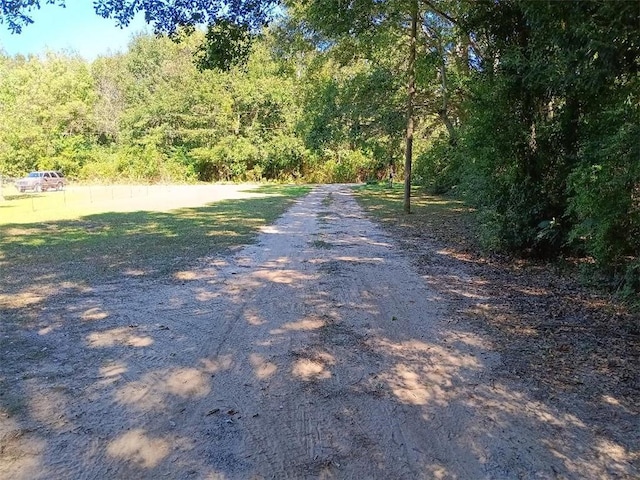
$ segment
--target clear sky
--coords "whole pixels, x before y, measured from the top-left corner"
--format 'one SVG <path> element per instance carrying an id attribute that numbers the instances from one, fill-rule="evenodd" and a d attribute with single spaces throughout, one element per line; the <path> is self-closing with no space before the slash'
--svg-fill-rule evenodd
<path id="1" fill-rule="evenodd" d="M 115 20 L 104 19 L 95 13 L 91 0 L 66 0 L 66 8 L 42 3 L 41 9 L 31 12 L 34 23 L 24 27 L 21 34 L 14 34 L 10 33 L 6 24 L 0 24 L 0 49 L 10 55 L 21 54 L 25 55 L 42 53 L 47 50 L 58 51 L 72 51 L 91 61 L 99 55 L 125 51 L 133 34 L 149 29 L 142 15 L 138 15 L 127 29 L 117 28 Z"/>

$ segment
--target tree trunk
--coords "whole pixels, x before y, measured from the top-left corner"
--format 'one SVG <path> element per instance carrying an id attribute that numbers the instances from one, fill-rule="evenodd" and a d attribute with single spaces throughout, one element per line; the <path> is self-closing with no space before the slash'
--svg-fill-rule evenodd
<path id="1" fill-rule="evenodd" d="M 445 126 L 449 135 L 449 145 L 456 145 L 457 137 L 455 128 L 449 116 L 449 99 L 448 80 L 446 68 L 444 47 L 439 39 L 438 41 L 438 48 L 440 55 L 440 71 L 442 95 L 442 105 L 441 109 L 438 113 L 441 120 Z"/>
<path id="2" fill-rule="evenodd" d="M 405 156 L 404 203 L 404 212 L 407 214 L 411 213 L 411 205 L 410 201 L 411 195 L 411 180 L 412 158 L 414 127 L 414 103 L 416 87 L 415 85 L 416 79 L 416 54 L 417 34 L 418 12 L 418 7 L 417 2 L 412 5 L 410 32 L 408 72 L 407 113 L 406 145 Z"/>

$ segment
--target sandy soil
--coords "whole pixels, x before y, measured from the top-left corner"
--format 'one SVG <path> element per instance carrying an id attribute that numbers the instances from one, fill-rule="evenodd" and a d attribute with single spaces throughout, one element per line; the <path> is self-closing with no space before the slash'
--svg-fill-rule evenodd
<path id="1" fill-rule="evenodd" d="M 154 478 L 243 479 L 256 478 L 377 478 L 381 479 L 456 478 L 638 478 L 638 452 L 603 435 L 574 414 L 537 395 L 526 383 L 500 375 L 503 361 L 485 332 L 467 321 L 462 309 L 485 303 L 481 285 L 472 285 L 465 270 L 435 269 L 422 276 L 394 239 L 366 218 L 345 186 L 319 186 L 261 234 L 258 243 L 225 257 L 207 259 L 200 266 L 154 282 L 129 277 L 121 282 L 94 286 L 81 295 L 63 296 L 43 311 L 35 328 L 2 332 L 3 347 L 0 376 L 12 386 L 0 396 L 0 477 L 16 479 L 86 478 Z M 436 288 L 455 277 L 462 290 Z"/>

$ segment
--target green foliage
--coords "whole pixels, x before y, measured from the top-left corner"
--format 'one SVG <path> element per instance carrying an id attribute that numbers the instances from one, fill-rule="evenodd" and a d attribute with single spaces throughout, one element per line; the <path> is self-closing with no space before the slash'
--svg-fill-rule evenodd
<path id="1" fill-rule="evenodd" d="M 260 152 L 257 146 L 244 137 L 235 138 L 227 137 L 220 142 L 212 149 L 211 156 L 212 162 L 216 171 L 216 177 L 220 180 L 244 179 L 246 171 L 252 169 L 259 159 Z"/>
<path id="2" fill-rule="evenodd" d="M 225 71 L 230 70 L 233 66 L 245 64 L 249 57 L 253 36 L 248 25 L 235 23 L 222 17 L 207 27 L 206 40 L 198 49 L 196 55 L 196 61 L 199 68 L 203 70 L 208 69 L 219 69 Z"/>
<path id="3" fill-rule="evenodd" d="M 265 154 L 259 165 L 261 173 L 267 178 L 285 181 L 301 180 L 303 175 L 306 160 L 309 155 L 301 139 L 296 136 L 280 134 L 272 137 L 266 145 Z"/>
<path id="4" fill-rule="evenodd" d="M 83 166 L 91 162 L 92 146 L 90 142 L 87 138 L 79 136 L 66 136 L 51 141 L 54 145 L 52 156 L 42 157 L 36 166 L 40 169 L 64 171 L 66 175 L 74 177 L 78 175 Z"/>
<path id="5" fill-rule="evenodd" d="M 397 79 L 390 70 L 381 65 L 374 66 L 364 60 L 342 68 L 329 57 L 320 66 L 310 72 L 311 83 L 306 87 L 305 109 L 300 128 L 307 147 L 322 163 L 328 162 L 315 171 L 314 179 L 325 179 L 329 181 L 338 181 L 342 178 L 352 181 L 383 177 L 389 166 L 397 162 L 401 155 L 400 145 L 403 137 L 404 117 Z"/>
<path id="6" fill-rule="evenodd" d="M 599 264 L 620 272 L 640 254 L 637 192 L 640 151 L 638 80 L 639 56 L 632 54 L 640 45 L 637 28 L 638 10 L 631 2 L 620 2 L 615 8 L 610 2 L 540 2 L 522 0 L 506 3 L 480 2 L 466 19 L 477 38 L 486 39 L 482 68 L 472 73 L 464 122 L 461 127 L 459 150 L 466 161 L 463 166 L 461 188 L 479 209 L 487 243 L 500 248 L 550 255 L 569 249 L 591 255 Z M 436 176 L 446 177 L 448 170 L 434 168 Z"/>
<path id="7" fill-rule="evenodd" d="M 185 162 L 182 152 L 176 151 L 173 156 L 168 156 L 151 144 L 144 146 L 133 146 L 126 148 L 96 148 L 91 151 L 92 157 L 77 173 L 77 179 L 93 182 L 121 182 L 146 183 L 187 182 L 193 180 L 193 172 Z"/>
<path id="8" fill-rule="evenodd" d="M 375 168 L 376 162 L 370 157 L 360 151 L 346 150 L 340 150 L 336 151 L 326 150 L 323 157 L 317 158 L 315 163 L 307 174 L 308 181 L 316 183 L 347 183 L 362 182 L 368 179 L 370 174 Z"/>
<path id="9" fill-rule="evenodd" d="M 134 38 L 126 54 L 100 58 L 89 65 L 74 57 L 50 54 L 43 58 L 0 58 L 0 114 L 7 120 L 0 123 L 0 173 L 18 177 L 35 168 L 54 168 L 63 170 L 68 177 L 96 181 L 131 181 L 142 182 L 204 180 L 227 180 L 298 179 L 302 176 L 307 152 L 296 130 L 302 106 L 295 79 L 272 54 L 269 35 L 254 44 L 246 66 L 229 72 L 197 70 L 193 57 L 206 37 L 197 31 L 191 36 L 181 31 L 178 44 L 162 37 L 142 36 Z"/>
<path id="10" fill-rule="evenodd" d="M 640 124 L 633 118 L 639 111 L 628 103 L 623 105 L 624 112 L 614 111 L 605 112 L 589 127 L 595 130 L 588 135 L 583 144 L 584 160 L 574 169 L 569 178 L 569 211 L 575 224 L 571 234 L 571 239 L 580 243 L 586 251 L 602 263 L 612 265 L 628 256 L 638 257 L 640 253 L 640 160 Z"/>
<path id="11" fill-rule="evenodd" d="M 91 112 L 95 96 L 92 79 L 87 65 L 78 58 L 48 53 L 41 58 L 32 57 L 25 59 L 21 57 L 3 60 L 0 78 L 0 116 L 3 120 L 0 124 L 0 173 L 11 175 L 20 175 L 32 169 L 53 167 L 60 168 L 64 167 L 76 171 L 86 159 L 86 150 L 91 141 L 93 122 Z M 73 153 L 77 148 L 77 155 Z"/>
<path id="12" fill-rule="evenodd" d="M 487 239 L 486 246 L 492 249 L 521 250 L 533 246 L 537 235 L 536 226 L 547 218 L 544 212 L 548 198 L 540 192 L 541 186 L 533 177 L 534 162 L 531 154 L 530 131 L 524 121 L 518 121 L 518 115 L 522 108 L 521 103 L 511 97 L 509 89 L 500 79 L 478 78 L 473 90 L 475 102 L 460 136 L 457 155 L 462 155 L 465 160 L 459 171 L 461 191 L 471 203 L 480 209 L 480 222 L 483 238 Z M 450 166 L 455 169 L 455 163 Z"/>
<path id="13" fill-rule="evenodd" d="M 460 151 L 452 145 L 447 135 L 441 134 L 427 147 L 422 149 L 415 159 L 415 164 L 412 170 L 413 181 L 417 184 L 427 187 L 431 191 L 436 194 L 442 194 L 451 191 L 460 185 L 464 169 L 464 163 L 465 159 L 461 156 Z"/>

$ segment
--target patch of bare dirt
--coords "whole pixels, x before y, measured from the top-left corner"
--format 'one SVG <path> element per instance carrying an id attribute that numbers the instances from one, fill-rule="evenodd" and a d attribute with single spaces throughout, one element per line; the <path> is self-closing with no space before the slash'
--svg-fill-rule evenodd
<path id="1" fill-rule="evenodd" d="M 495 255 L 484 255 L 474 235 L 473 217 L 463 209 L 434 210 L 427 221 L 409 218 L 385 219 L 384 224 L 411 258 L 418 271 L 430 281 L 432 287 L 448 298 L 453 308 L 475 327 L 487 333 L 494 347 L 500 354 L 502 366 L 496 372 L 497 378 L 514 380 L 523 385 L 536 398 L 580 420 L 591 431 L 601 436 L 600 442 L 606 450 L 625 456 L 637 471 L 640 465 L 640 317 L 612 293 L 581 285 L 576 264 L 560 264 Z"/>
<path id="2" fill-rule="evenodd" d="M 580 386 L 606 376 L 598 370 L 572 389 L 562 390 L 552 382 L 537 382 L 545 370 L 535 363 L 549 356 L 516 352 L 513 347 L 531 349 L 546 335 L 520 328 L 518 316 L 534 316 L 553 295 L 554 285 L 517 282 L 518 273 L 502 273 L 501 266 L 471 261 L 429 237 L 399 238 L 370 221 L 356 203 L 348 186 L 318 186 L 261 235 L 258 242 L 231 255 L 203 259 L 200 265 L 157 280 L 134 276 L 72 292 L 61 290 L 53 302 L 26 306 L 24 323 L 0 322 L 0 477 L 16 479 L 83 478 L 155 478 L 243 479 L 254 478 L 505 478 L 634 478 L 638 476 L 637 408 L 624 392 L 606 387 L 589 399 Z M 516 295 L 531 297 L 530 305 L 513 306 Z"/>

